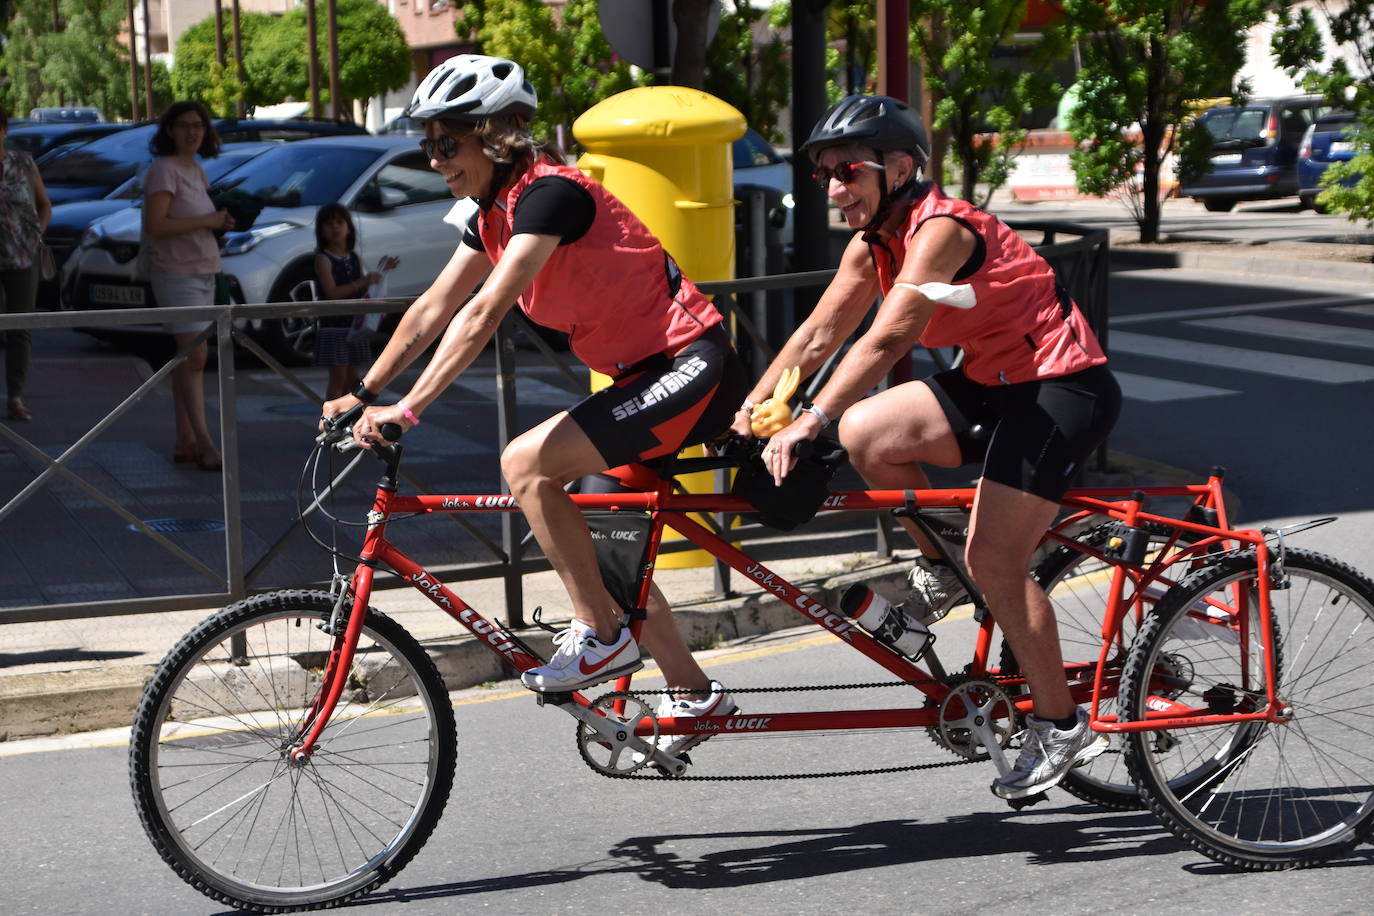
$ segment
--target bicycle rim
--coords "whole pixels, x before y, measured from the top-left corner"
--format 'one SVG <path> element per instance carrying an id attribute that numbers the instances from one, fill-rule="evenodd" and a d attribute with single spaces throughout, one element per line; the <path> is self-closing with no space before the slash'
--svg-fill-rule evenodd
<path id="1" fill-rule="evenodd" d="M 324 592 L 293 592 L 261 596 L 226 609 L 199 626 L 173 650 L 151 680 L 135 720 L 130 762 L 135 797 L 144 826 L 162 856 L 184 879 L 208 895 L 239 907 L 271 912 L 334 904 L 365 892 L 398 872 L 426 841 L 447 800 L 456 756 L 452 706 L 431 660 L 400 626 L 372 610 L 365 624 L 344 693 L 312 756 L 297 765 L 285 753 L 300 739 L 304 721 L 320 689 L 324 667 L 334 640 L 315 625 L 328 618 L 333 602 Z"/>
<path id="2" fill-rule="evenodd" d="M 1346 565 L 1320 554 L 1289 549 L 1284 564 L 1288 586 L 1270 591 L 1276 647 L 1276 694 L 1292 711 L 1289 721 L 1177 729 L 1161 734 L 1137 733 L 1127 742 L 1126 757 L 1147 804 L 1168 828 L 1199 852 L 1235 868 L 1265 870 L 1312 865 L 1342 854 L 1368 835 L 1374 823 L 1374 744 L 1368 725 L 1374 692 L 1374 584 Z M 1127 664 L 1122 704 L 1138 719 L 1152 701 L 1173 700 L 1193 708 L 1221 712 L 1262 709 L 1268 687 L 1259 630 L 1256 558 L 1251 554 L 1223 559 L 1195 572 L 1161 601 L 1156 615 L 1142 628 Z M 1160 739 L 1174 744 L 1166 756 L 1151 752 Z"/>

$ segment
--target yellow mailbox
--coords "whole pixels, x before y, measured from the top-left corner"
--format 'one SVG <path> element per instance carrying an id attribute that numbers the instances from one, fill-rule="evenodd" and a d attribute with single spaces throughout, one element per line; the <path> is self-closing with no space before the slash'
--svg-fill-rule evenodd
<path id="1" fill-rule="evenodd" d="M 699 90 L 674 85 L 631 89 L 605 100 L 578 117 L 572 128 L 575 138 L 588 151 L 577 161 L 578 168 L 607 187 L 648 226 L 694 283 L 734 279 L 734 202 L 730 144 L 745 133 L 745 119 L 735 107 Z M 659 565 L 668 568 L 708 565 L 711 557 L 702 550 L 665 554 Z M 691 492 L 710 492 L 715 486 L 710 472 L 683 479 Z M 593 387 L 603 387 L 609 380 L 594 374 Z M 685 454 L 701 454 L 699 446 Z"/>

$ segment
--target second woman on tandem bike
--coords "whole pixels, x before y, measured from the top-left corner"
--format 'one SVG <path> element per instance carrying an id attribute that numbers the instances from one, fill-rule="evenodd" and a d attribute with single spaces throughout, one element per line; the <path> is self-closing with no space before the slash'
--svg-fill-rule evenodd
<path id="1" fill-rule="evenodd" d="M 762 457 L 779 484 L 794 465 L 793 446 L 814 437 L 843 411 L 839 434 L 853 464 L 871 487 L 887 490 L 928 487 L 922 463 L 950 467 L 982 461 L 964 559 L 1031 686 L 1035 704 L 1021 752 L 1010 773 L 993 781 L 992 792 L 1005 799 L 1025 798 L 1057 784 L 1071 767 L 1102 752 L 1107 740 L 1091 732 L 1085 711 L 1075 707 L 1065 680 L 1053 610 L 1041 590 L 1027 575 L 1030 559 L 1078 468 L 1108 434 L 1120 411 L 1121 394 L 1094 334 L 1045 261 L 1003 222 L 921 179 L 930 148 L 922 121 L 905 104 L 892 98 L 852 96 L 833 106 L 801 148 L 817 165 L 815 176 L 855 233 L 826 292 L 745 400 L 733 429 L 749 436 L 749 411 L 771 391 L 784 370 L 797 365 L 809 377 L 856 330 L 880 291 L 884 297 L 867 331 L 854 343 L 809 407 L 771 440 Z M 959 580 L 922 533 L 906 522 L 920 550 L 904 612 L 920 623 L 931 623 L 966 598 Z M 963 366 L 865 397 L 917 342 L 928 347 L 962 347 Z M 970 434 L 980 426 L 991 438 Z"/>

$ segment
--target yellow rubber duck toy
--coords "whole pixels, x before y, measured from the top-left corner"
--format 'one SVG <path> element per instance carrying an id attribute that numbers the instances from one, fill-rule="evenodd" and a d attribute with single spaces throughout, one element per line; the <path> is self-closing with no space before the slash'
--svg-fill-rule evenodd
<path id="1" fill-rule="evenodd" d="M 797 388 L 800 377 L 799 367 L 795 366 L 782 373 L 774 389 L 773 396 L 754 406 L 750 414 L 751 429 L 754 436 L 760 438 L 770 437 L 783 429 L 792 422 L 792 412 L 787 402 Z"/>

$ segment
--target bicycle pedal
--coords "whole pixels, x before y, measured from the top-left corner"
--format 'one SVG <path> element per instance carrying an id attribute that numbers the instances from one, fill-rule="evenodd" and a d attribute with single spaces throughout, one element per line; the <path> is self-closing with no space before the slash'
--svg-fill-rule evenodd
<path id="1" fill-rule="evenodd" d="M 573 703 L 573 696 L 571 692 L 542 692 L 534 691 L 537 705 L 541 707 L 548 705 L 559 707 Z"/>
<path id="2" fill-rule="evenodd" d="M 1014 810 L 1020 810 L 1047 800 L 1048 797 L 1046 793 L 1042 791 L 1026 797 L 1013 799 L 1006 799 L 1008 806 Z"/>

